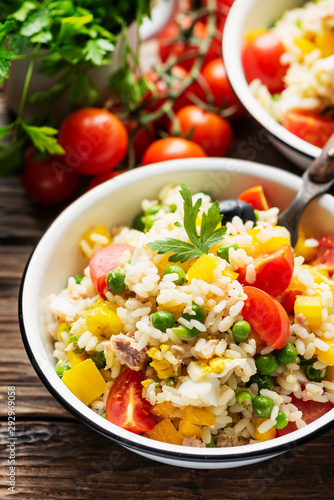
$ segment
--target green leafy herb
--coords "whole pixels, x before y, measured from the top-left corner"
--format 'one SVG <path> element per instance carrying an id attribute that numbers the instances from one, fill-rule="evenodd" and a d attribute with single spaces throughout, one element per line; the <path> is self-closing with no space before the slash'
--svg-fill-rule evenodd
<path id="1" fill-rule="evenodd" d="M 221 241 L 226 232 L 226 227 L 222 226 L 217 229 L 217 226 L 221 223 L 222 217 L 219 206 L 217 201 L 212 204 L 206 213 L 203 213 L 201 224 L 200 236 L 197 235 L 196 221 L 202 202 L 200 197 L 193 206 L 191 191 L 185 184 L 181 182 L 181 188 L 180 193 L 184 201 L 184 226 L 191 243 L 181 241 L 174 238 L 167 238 L 164 240 L 158 240 L 147 244 L 148 247 L 158 252 L 158 254 L 172 253 L 168 261 L 183 263 L 195 257 L 199 257 L 203 254 L 208 252 L 213 245 Z"/>
<path id="2" fill-rule="evenodd" d="M 54 135 L 56 135 L 58 131 L 54 128 L 45 126 L 41 127 L 32 126 L 22 123 L 23 127 L 31 139 L 36 148 L 42 152 L 47 152 L 51 154 L 64 154 L 65 152 L 63 148 L 59 145 Z"/>

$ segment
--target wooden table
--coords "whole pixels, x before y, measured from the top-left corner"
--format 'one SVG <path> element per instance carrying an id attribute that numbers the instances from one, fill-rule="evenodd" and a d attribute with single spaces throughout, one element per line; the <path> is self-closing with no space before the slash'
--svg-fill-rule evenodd
<path id="1" fill-rule="evenodd" d="M 57 403 L 44 387 L 31 366 L 22 343 L 17 317 L 17 297 L 21 276 L 26 262 L 36 242 L 63 207 L 45 209 L 32 202 L 23 192 L 17 179 L 0 180 L 0 326 L 1 330 L 0 379 L 1 456 L 3 473 L 8 474 L 7 386 L 15 386 L 16 400 L 16 495 L 9 492 L 6 474 L 0 480 L 1 498 L 38 499 L 136 499 L 181 499 L 244 500 L 264 498 L 273 499 L 333 499 L 333 460 L 334 430 L 295 451 L 262 463 L 239 469 L 221 470 L 191 470 L 162 465 L 128 451 L 94 432 L 77 421 Z M 269 144 L 259 127 L 246 117 L 235 124 L 235 139 L 230 156 L 270 164 L 297 173 L 301 173 Z"/>

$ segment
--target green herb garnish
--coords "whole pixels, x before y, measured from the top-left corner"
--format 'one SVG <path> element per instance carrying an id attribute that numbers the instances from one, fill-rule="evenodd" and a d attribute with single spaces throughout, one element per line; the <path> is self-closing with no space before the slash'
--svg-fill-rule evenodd
<path id="1" fill-rule="evenodd" d="M 200 197 L 193 206 L 191 191 L 182 181 L 180 184 L 181 188 L 180 193 L 184 201 L 184 227 L 187 233 L 191 243 L 181 241 L 174 238 L 167 238 L 164 240 L 158 240 L 147 244 L 148 247 L 156 251 L 160 254 L 173 253 L 169 258 L 169 262 L 178 262 L 183 263 L 193 258 L 198 257 L 208 252 L 213 245 L 221 241 L 226 232 L 226 227 L 223 226 L 216 229 L 221 222 L 222 218 L 220 211 L 219 205 L 217 201 L 212 204 L 206 213 L 203 212 L 200 233 L 198 237 L 196 226 L 196 221 L 202 202 Z"/>

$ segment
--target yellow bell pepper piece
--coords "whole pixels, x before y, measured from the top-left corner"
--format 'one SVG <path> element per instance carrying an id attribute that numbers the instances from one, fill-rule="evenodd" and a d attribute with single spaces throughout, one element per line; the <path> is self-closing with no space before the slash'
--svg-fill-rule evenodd
<path id="1" fill-rule="evenodd" d="M 105 302 L 98 300 L 88 312 L 86 318 L 86 322 L 88 330 L 92 333 L 96 335 L 101 335 L 106 338 L 109 338 L 113 335 L 120 334 L 123 328 L 123 325 L 116 312 Z"/>
<path id="2" fill-rule="evenodd" d="M 246 42 L 251 42 L 258 38 L 267 32 L 268 31 L 264 28 L 257 28 L 249 31 L 246 36 Z"/>
<path id="3" fill-rule="evenodd" d="M 322 301 L 320 295 L 311 296 L 297 295 L 294 308 L 295 315 L 302 314 L 307 322 L 311 329 L 320 328 L 322 321 Z"/>
<path id="4" fill-rule="evenodd" d="M 222 271 L 222 276 L 231 278 L 231 281 L 238 279 L 239 275 L 239 273 L 237 273 L 229 269 L 224 269 L 226 270 Z"/>
<path id="5" fill-rule="evenodd" d="M 331 382 L 334 382 L 334 363 L 332 366 L 328 366 L 328 373 L 326 378 L 324 379 Z"/>
<path id="6" fill-rule="evenodd" d="M 69 362 L 70 362 L 71 368 L 73 368 L 84 361 L 88 359 L 89 357 L 86 352 L 78 353 L 73 352 L 75 351 L 70 351 L 67 353 Z"/>
<path id="7" fill-rule="evenodd" d="M 276 226 L 277 232 L 270 240 L 264 242 L 260 241 L 257 237 L 261 229 L 257 228 L 247 231 L 247 235 L 248 234 L 252 236 L 254 249 L 251 253 L 253 257 L 270 252 L 278 249 L 285 245 L 288 245 L 290 242 L 289 236 L 285 236 L 280 233 L 280 226 Z"/>
<path id="8" fill-rule="evenodd" d="M 273 427 L 267 431 L 263 433 L 259 433 L 258 429 L 261 424 L 267 420 L 267 419 L 259 417 L 257 417 L 255 421 L 255 439 L 258 441 L 265 441 L 273 439 L 276 437 L 276 429 Z"/>
<path id="9" fill-rule="evenodd" d="M 111 237 L 109 232 L 105 226 L 102 224 L 84 234 L 80 241 L 79 245 L 82 252 L 85 257 L 89 258 L 92 256 L 93 250 L 95 251 L 101 248 L 110 244 L 111 242 Z"/>
<path id="10" fill-rule="evenodd" d="M 165 401 L 161 403 L 157 403 L 151 410 L 151 413 L 162 418 L 169 419 L 178 418 L 182 415 L 179 409 L 173 406 L 172 402 L 168 401 Z"/>
<path id="11" fill-rule="evenodd" d="M 185 420 L 181 420 L 179 423 L 179 429 L 178 431 L 181 437 L 186 438 L 190 438 L 194 437 L 199 439 L 202 437 L 202 433 L 200 428 L 198 426 L 191 423 Z"/>
<path id="12" fill-rule="evenodd" d="M 317 48 L 315 44 L 311 41 L 304 37 L 299 37 L 294 40 L 295 45 L 304 53 L 302 54 L 308 54 L 312 52 Z"/>
<path id="13" fill-rule="evenodd" d="M 193 265 L 189 268 L 188 273 L 188 279 L 190 283 L 194 279 L 200 279 L 210 284 L 213 280 L 213 271 L 218 267 L 219 263 L 219 258 L 211 255 L 204 254 L 197 259 Z"/>
<path id="14" fill-rule="evenodd" d="M 206 408 L 200 408 L 192 406 L 187 406 L 182 412 L 182 419 L 190 423 L 195 425 L 208 426 L 212 426 L 216 425 L 216 418 L 212 411 Z"/>
<path id="15" fill-rule="evenodd" d="M 329 367 L 333 367 L 334 365 L 334 338 L 330 339 L 327 339 L 322 337 L 321 340 L 325 342 L 329 347 L 330 348 L 326 351 L 320 351 L 317 347 L 316 350 L 316 354 L 321 362 L 323 362 L 329 366 Z"/>
<path id="16" fill-rule="evenodd" d="M 303 227 L 301 226 L 300 225 L 298 239 L 296 244 L 294 248 L 296 255 L 299 255 L 303 257 L 307 260 L 311 259 L 315 254 L 316 250 L 316 248 L 309 247 L 305 245 L 305 241 L 309 238 L 305 235 L 305 231 Z"/>
<path id="17" fill-rule="evenodd" d="M 157 376 L 161 379 L 167 379 L 175 375 L 173 367 L 170 362 L 164 358 L 162 359 L 154 359 L 150 364 L 157 372 Z"/>
<path id="18" fill-rule="evenodd" d="M 108 389 L 108 387 L 104 379 L 94 363 L 91 359 L 88 359 L 80 363 L 65 372 L 64 373 L 62 380 L 72 393 L 86 405 L 90 404 Z"/>
<path id="19" fill-rule="evenodd" d="M 334 32 L 331 30 L 322 33 L 316 36 L 315 41 L 317 45 L 320 50 L 322 58 L 326 58 L 333 55 L 334 53 Z"/>
<path id="20" fill-rule="evenodd" d="M 65 323 L 61 323 L 58 329 L 57 333 L 57 337 L 60 342 L 64 341 L 63 340 L 61 335 L 64 331 L 68 331 L 68 333 L 70 329 L 68 325 L 64 322 Z"/>
<path id="21" fill-rule="evenodd" d="M 155 426 L 153 430 L 146 432 L 146 436 L 152 439 L 171 444 L 182 445 L 184 441 L 172 423 L 170 419 L 164 419 Z"/>

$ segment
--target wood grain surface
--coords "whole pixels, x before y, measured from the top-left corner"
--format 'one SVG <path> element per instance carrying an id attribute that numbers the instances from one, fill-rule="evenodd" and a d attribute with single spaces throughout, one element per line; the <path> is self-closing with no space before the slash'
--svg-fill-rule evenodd
<path id="1" fill-rule="evenodd" d="M 16 498 L 24 500 L 69 499 L 173 499 L 252 500 L 265 498 L 270 500 L 291 499 L 328 500 L 334 498 L 333 463 L 334 430 L 298 449 L 265 462 L 238 469 L 220 470 L 207 470 L 183 469 L 161 464 L 141 457 L 108 440 L 81 424 L 58 404 L 43 386 L 30 364 L 22 343 L 17 317 L 17 299 L 21 276 L 32 249 L 47 227 L 63 207 L 44 209 L 28 199 L 23 192 L 17 179 L 0 180 L 0 330 L 1 340 L 0 373 L 0 445 L 1 461 L 0 498 Z M 234 125 L 235 139 L 230 156 L 270 164 L 300 174 L 299 170 L 278 153 L 269 143 L 262 130 L 250 118 L 246 117 Z M 7 386 L 16 386 L 16 494 L 8 491 L 8 459 Z"/>

